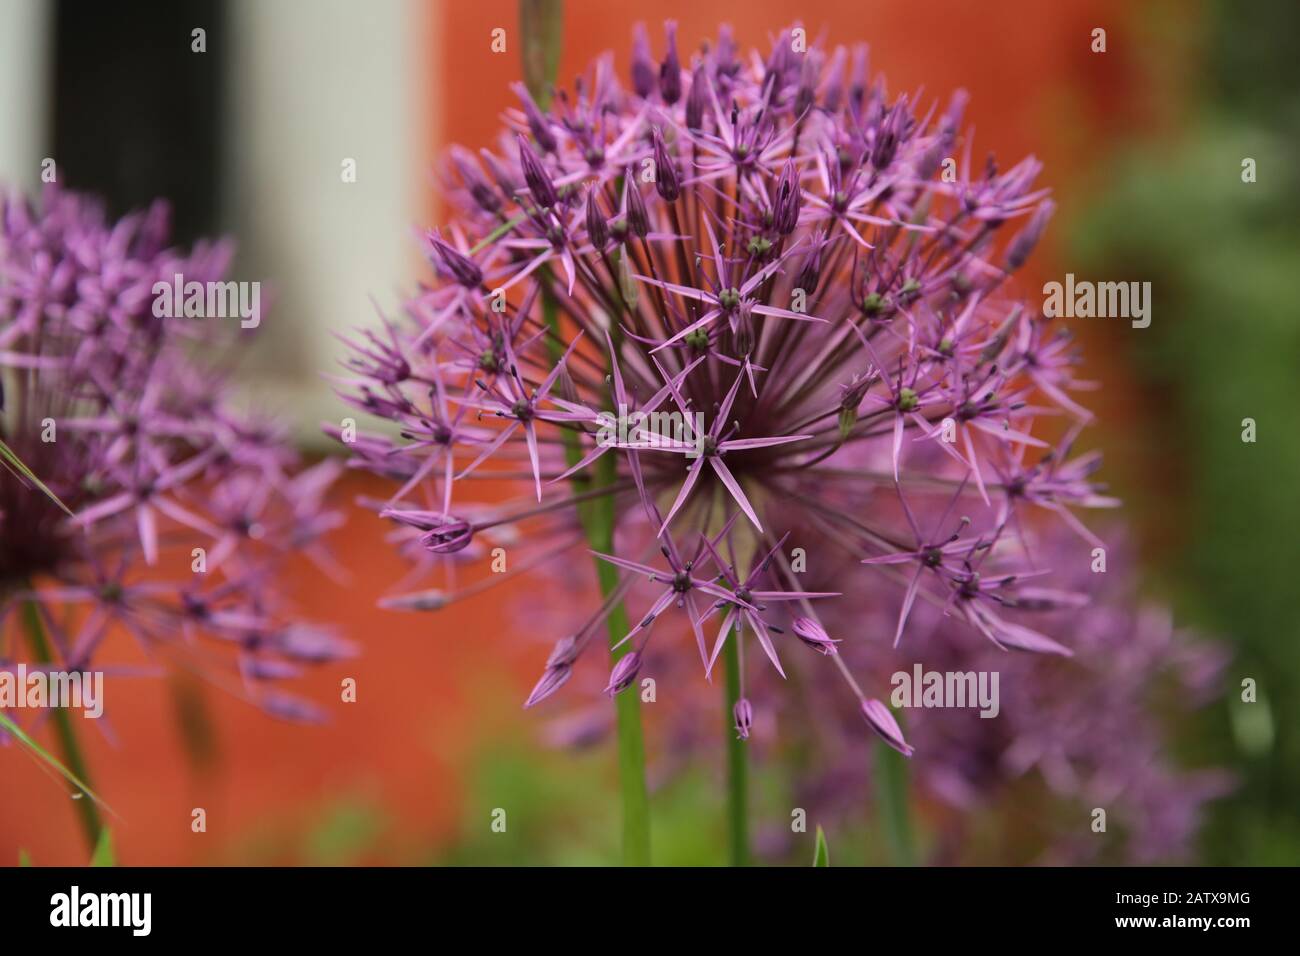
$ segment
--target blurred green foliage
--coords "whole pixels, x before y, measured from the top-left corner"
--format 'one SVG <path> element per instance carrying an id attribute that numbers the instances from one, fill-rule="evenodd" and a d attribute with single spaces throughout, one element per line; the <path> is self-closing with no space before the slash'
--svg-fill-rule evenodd
<path id="1" fill-rule="evenodd" d="M 1185 750 L 1234 766 L 1242 781 L 1235 796 L 1219 804 L 1206 834 L 1205 863 L 1296 864 L 1300 859 L 1300 589 L 1295 580 L 1300 548 L 1300 407 L 1296 388 L 1300 375 L 1300 169 L 1293 157 L 1300 130 L 1300 4 L 1287 0 L 1240 6 L 1224 1 L 1210 7 L 1198 112 L 1176 139 L 1140 142 L 1105 169 L 1073 243 L 1080 264 L 1095 275 L 1153 281 L 1155 312 L 1149 330 L 1116 330 L 1106 341 L 1132 363 L 1141 391 L 1141 444 L 1113 472 L 1146 541 L 1157 540 L 1162 584 L 1185 622 L 1222 636 L 1236 651 L 1225 686 L 1227 718 L 1186 728 Z M 1240 681 L 1248 677 L 1258 682 L 1259 703 L 1241 703 Z M 1242 442 L 1243 419 L 1257 423 L 1256 443 Z M 1255 159 L 1256 182 L 1243 182 L 1244 159 Z"/>
<path id="2" fill-rule="evenodd" d="M 620 860 L 619 806 L 607 747 L 580 753 L 530 751 L 523 743 L 484 748 L 472 776 L 458 839 L 435 854 L 429 862 L 438 865 L 510 866 L 607 866 Z M 705 866 L 726 861 L 726 834 L 719 789 L 694 771 L 680 777 L 653 795 L 652 857 L 658 866 Z M 498 808 L 505 810 L 505 832 L 492 831 L 492 812 Z"/>

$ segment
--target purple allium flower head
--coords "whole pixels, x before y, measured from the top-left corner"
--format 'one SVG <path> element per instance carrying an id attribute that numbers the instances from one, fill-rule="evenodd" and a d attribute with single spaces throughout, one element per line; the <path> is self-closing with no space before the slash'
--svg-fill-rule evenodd
<path id="1" fill-rule="evenodd" d="M 17 603 L 33 600 L 49 634 L 58 666 L 74 670 L 101 665 L 101 648 L 116 629 L 132 636 L 147 652 L 196 671 L 281 716 L 309 717 L 315 712 L 272 685 L 309 665 L 351 656 L 353 647 L 329 631 L 298 622 L 278 595 L 277 572 L 290 555 L 299 551 L 333 574 L 337 571 L 321 540 L 342 518 L 325 506 L 325 496 L 339 469 L 333 461 L 302 470 L 277 424 L 237 410 L 230 396 L 231 351 L 251 335 L 234 318 L 185 316 L 189 292 L 169 309 L 161 293 L 222 280 L 232 253 L 228 242 L 198 244 L 189 252 L 168 248 L 168 211 L 163 202 L 113 223 L 92 198 L 50 187 L 36 205 L 15 194 L 0 198 L 0 374 L 7 400 L 0 436 L 67 506 L 71 516 L 8 470 L 0 473 L 0 627 L 18 627 Z M 392 366 L 375 361 L 368 371 L 394 383 Z M 27 642 L 2 633 L 0 647 L 26 648 Z M 219 646 L 235 651 L 233 662 L 212 651 Z"/>
<path id="2" fill-rule="evenodd" d="M 1004 607 L 1007 618 L 1070 638 L 1073 658 L 1005 652 L 993 644 L 967 640 L 965 622 L 924 601 L 914 610 L 915 636 L 894 649 L 887 641 L 843 641 L 839 652 L 854 668 L 882 672 L 914 680 L 914 669 L 945 675 L 998 675 L 996 713 L 982 718 L 979 704 L 924 706 L 917 696 L 905 704 L 907 739 L 915 748 L 913 784 L 922 803 L 941 806 L 958 836 L 999 808 L 1014 807 L 1005 826 L 1017 827 L 1028 805 L 1040 821 L 1062 820 L 1059 830 L 1047 827 L 1036 857 L 1012 858 L 1003 862 L 1172 862 L 1188 857 L 1206 804 L 1231 789 L 1231 779 L 1217 769 L 1185 769 L 1169 755 L 1172 728 L 1220 694 L 1227 657 L 1222 646 L 1175 629 L 1169 611 L 1139 599 L 1129 549 L 1114 540 L 1105 574 L 1096 573 L 1091 545 L 1061 527 L 1040 534 L 1027 527 L 1024 541 L 1003 541 L 998 551 L 1030 550 L 1041 568 L 1055 567 L 1066 593 L 1089 592 L 1089 604 L 1060 600 L 1060 594 L 1030 594 Z M 816 682 L 811 697 L 830 706 L 811 725 L 794 721 L 795 731 L 842 757 L 815 770 L 793 797 L 825 819 L 855 818 L 872 798 L 871 765 L 843 744 L 857 736 L 865 713 L 840 702 L 825 668 L 800 674 Z M 895 607 L 863 593 L 848 601 L 824 602 L 820 610 L 839 632 L 876 632 L 893 627 Z M 807 574 L 813 587 L 844 587 L 844 576 L 854 577 L 847 563 L 827 562 Z M 1077 824 L 1097 805 L 1124 822 L 1112 835 L 1099 835 Z M 753 692 L 769 696 L 780 680 L 765 678 L 754 683 Z"/>
<path id="3" fill-rule="evenodd" d="M 1074 511 L 1114 505 L 1094 481 L 1096 455 L 1070 456 L 1088 413 L 1077 400 L 1076 355 L 1047 319 L 1013 298 L 1007 280 L 1044 230 L 1050 207 L 1032 157 L 1001 173 L 964 162 L 958 183 L 936 178 L 940 159 L 961 148 L 962 93 L 946 105 L 887 95 L 883 80 L 869 86 L 866 48 L 794 51 L 789 30 L 778 34 L 768 55 L 740 55 L 728 30 L 681 64 L 671 25 L 665 60 L 657 67 L 644 28 L 636 28 L 627 87 L 604 56 L 544 113 L 529 101 L 506 114 L 500 145 L 477 160 L 453 149 L 448 168 L 452 223 L 440 233 L 483 274 L 480 288 L 470 290 L 447 262 L 399 318 L 385 321 L 381 348 L 357 338 L 339 392 L 357 409 L 392 426 L 349 445 L 354 464 L 395 480 L 394 494 L 376 507 L 400 525 L 395 539 L 414 564 L 403 589 L 428 576 L 446 576 L 448 601 L 519 574 L 571 574 L 587 560 L 583 515 L 596 502 L 614 513 L 614 547 L 596 556 L 618 573 L 614 592 L 563 626 L 576 636 L 563 662 L 552 662 L 528 702 L 535 704 L 566 682 L 617 605 L 628 606 L 632 651 L 642 660 L 665 631 L 690 630 L 706 676 L 727 640 L 738 641 L 747 670 L 810 657 L 841 679 L 857 716 L 904 753 L 910 749 L 890 716 L 854 677 L 844 649 L 862 642 L 908 645 L 914 605 L 946 609 L 953 640 L 1060 656 L 1070 647 L 1016 619 L 1028 604 L 1071 602 L 1021 544 L 1031 512 L 1062 522 L 1090 543 L 1093 536 Z M 836 627 L 830 639 L 821 609 L 876 607 L 898 590 L 887 634 Z M 804 585 L 807 567 L 849 561 L 859 577 L 822 592 Z M 508 574 L 484 573 L 484 541 L 510 535 Z M 485 479 L 528 484 L 526 495 L 488 502 L 472 486 Z M 1055 443 L 1052 415 L 1074 422 Z M 402 518 L 410 514 L 438 517 L 428 528 Z"/>

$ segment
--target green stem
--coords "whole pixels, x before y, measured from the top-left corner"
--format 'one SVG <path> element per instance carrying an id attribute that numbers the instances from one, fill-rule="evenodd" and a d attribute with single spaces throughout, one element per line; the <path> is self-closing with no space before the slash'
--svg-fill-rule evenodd
<path id="1" fill-rule="evenodd" d="M 727 750 L 728 786 L 728 816 L 731 866 L 744 867 L 750 864 L 747 779 L 748 774 L 746 742 L 739 737 L 735 728 L 734 711 L 741 694 L 741 666 L 738 631 L 733 631 L 723 650 L 725 674 L 723 727 Z"/>
<path id="2" fill-rule="evenodd" d="M 619 772 L 623 804 L 623 852 L 625 866 L 650 866 L 649 805 L 645 774 L 645 755 L 638 689 L 635 684 L 615 697 Z M 594 549 L 607 553 L 613 553 L 615 515 L 613 494 L 592 502 L 589 509 L 588 536 Z M 612 648 L 630 629 L 624 605 L 620 602 L 612 609 L 608 619 L 611 665 L 633 648 L 630 641 L 617 650 Z M 597 560 L 597 573 L 602 596 L 607 596 L 618 584 L 618 569 L 607 562 Z M 596 464 L 597 482 L 606 483 L 616 480 L 616 460 L 614 455 L 603 455 Z"/>
<path id="3" fill-rule="evenodd" d="M 78 779 L 88 786 L 90 781 L 86 763 L 77 739 L 72 718 L 65 708 L 55 708 L 52 712 L 52 719 L 67 768 Z M 36 664 L 49 665 L 53 663 L 53 656 L 35 602 L 27 600 L 23 607 L 23 620 Z M 102 824 L 94 799 L 82 794 L 80 799 L 75 801 L 85 839 L 92 853 L 98 845 Z"/>
<path id="4" fill-rule="evenodd" d="M 915 846 L 909 811 L 907 758 L 881 741 L 877 741 L 875 747 L 875 773 L 877 801 L 881 828 L 885 834 L 892 862 L 898 866 L 914 866 L 916 861 Z"/>
<path id="5" fill-rule="evenodd" d="M 640 699 L 635 685 L 615 696 L 619 775 L 623 813 L 622 843 L 623 863 L 629 866 L 647 866 L 651 864 L 649 803 L 645 774 L 645 754 L 640 712 Z M 578 504 L 578 514 L 592 550 L 613 554 L 616 519 L 615 496 L 611 493 Z M 559 361 L 564 351 L 559 325 L 559 308 L 550 289 L 549 269 L 542 270 L 542 307 L 545 324 L 554 332 L 549 341 L 553 361 Z M 579 493 L 591 487 L 609 487 L 618 480 L 615 455 L 605 454 L 594 463 L 595 480 L 580 472 L 571 479 L 575 491 Z M 626 609 L 621 602 L 613 607 L 607 619 L 611 666 L 632 649 L 631 641 L 616 650 L 612 647 L 630 631 Z M 606 598 L 618 585 L 619 573 L 616 566 L 594 558 L 601 595 Z M 574 432 L 566 430 L 564 437 L 565 455 L 570 468 L 582 459 L 582 451 Z"/>

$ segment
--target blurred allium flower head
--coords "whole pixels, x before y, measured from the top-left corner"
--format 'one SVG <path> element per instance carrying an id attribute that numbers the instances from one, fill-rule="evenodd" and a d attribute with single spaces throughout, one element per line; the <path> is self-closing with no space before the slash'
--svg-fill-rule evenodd
<path id="1" fill-rule="evenodd" d="M 330 566 L 320 538 L 342 518 L 323 503 L 338 468 L 330 463 L 302 470 L 278 425 L 232 405 L 228 381 L 242 341 L 237 321 L 156 316 L 154 283 L 222 280 L 233 252 L 227 242 L 197 244 L 189 253 L 168 247 L 168 209 L 163 202 L 113 223 L 90 198 L 50 187 L 38 206 L 12 194 L 0 206 L 0 437 L 67 507 L 71 516 L 12 471 L 0 471 L 0 622 L 7 630 L 19 628 L 19 605 L 33 601 L 52 643 L 52 668 L 113 670 L 101 660 L 100 645 L 119 627 L 161 662 L 191 669 L 283 717 L 313 718 L 315 709 L 276 687 L 307 664 L 351 654 L 348 643 L 296 619 L 277 594 L 277 570 L 287 555 L 299 550 Z M 23 659 L 26 642 L 15 632 L 0 644 L 0 665 Z"/>
<path id="2" fill-rule="evenodd" d="M 907 732 L 918 753 L 911 774 L 917 797 L 940 836 L 935 849 L 940 861 L 959 862 L 982 810 L 1007 812 L 1003 862 L 1122 863 L 1172 862 L 1191 856 L 1205 805 L 1232 788 L 1230 775 L 1216 768 L 1188 770 L 1171 756 L 1170 730 L 1219 696 L 1228 655 L 1222 646 L 1175 628 L 1168 610 L 1140 598 L 1130 549 L 1114 541 L 1106 574 L 1093 573 L 1090 552 L 1079 549 L 1068 532 L 1057 530 L 1033 539 L 1041 561 L 1057 569 L 1068 584 L 1093 596 L 1088 606 L 1063 610 L 1026 603 L 1008 612 L 1011 617 L 1071 636 L 1073 657 L 1004 654 L 990 644 L 962 640 L 960 620 L 933 606 L 917 609 L 915 635 L 897 649 L 884 642 L 857 641 L 843 650 L 851 665 L 873 675 L 913 677 L 918 663 L 926 673 L 998 675 L 998 712 L 992 720 L 980 717 L 978 707 L 913 707 L 907 710 Z M 794 799 L 824 820 L 856 817 L 873 798 L 872 767 L 852 745 L 858 716 L 834 696 L 825 675 L 814 670 L 803 676 L 812 683 L 816 720 L 785 704 L 778 707 L 798 741 L 784 741 L 828 756 L 794 781 Z M 827 615 L 834 627 L 888 627 L 893 608 L 867 603 L 855 609 L 837 604 Z M 1088 824 L 1095 807 L 1107 810 L 1107 834 L 1096 834 Z M 825 567 L 814 579 L 825 585 L 852 571 Z M 679 738 L 678 745 L 689 750 L 709 743 Z M 1025 805 L 1033 807 L 1032 825 L 1025 826 Z"/>
<path id="3" fill-rule="evenodd" d="M 1025 652 L 1066 655 L 1069 648 L 1005 614 L 1023 603 L 1074 605 L 1024 546 L 1023 527 L 1035 513 L 1071 526 L 1088 548 L 1099 544 L 1073 510 L 1113 505 L 1090 480 L 1098 459 L 1070 453 L 1088 413 L 1076 400 L 1075 357 L 1067 336 L 1030 307 L 1007 299 L 1004 285 L 1041 237 L 1053 205 L 1035 185 L 1039 162 L 973 164 L 960 131 L 964 93 L 943 104 L 896 95 L 869 79 L 867 48 L 799 51 L 790 31 L 776 36 L 768 53 L 738 51 L 728 31 L 689 55 L 669 23 L 664 57 L 655 63 L 645 31 L 638 31 L 625 86 L 607 54 L 544 108 L 521 86 L 496 150 L 452 149 L 446 177 L 452 224 L 425 237 L 434 277 L 402 310 L 354 340 L 339 390 L 355 407 L 397 427 L 395 433 L 358 436 L 352 463 L 395 479 L 392 497 L 376 504 L 413 560 L 412 582 L 441 572 L 451 584 L 392 598 L 392 606 L 433 607 L 533 569 L 585 570 L 583 522 L 599 504 L 614 505 L 614 552 L 597 555 L 620 575 L 617 589 L 558 641 L 529 705 L 558 691 L 617 603 L 628 601 L 632 650 L 604 684 L 612 694 L 630 683 L 661 618 L 676 617 L 689 632 L 706 675 L 728 641 L 742 642 L 744 663 L 782 673 L 790 655 L 811 655 L 838 675 L 862 720 L 895 748 L 911 752 L 888 708 L 863 689 L 837 649 L 855 640 L 905 641 L 916 602 L 935 604 L 965 626 L 955 638 Z M 896 585 L 899 605 L 891 635 L 826 627 L 822 610 L 839 602 L 851 607 Z M 842 592 L 806 588 L 803 571 L 842 552 L 866 564 Z M 482 575 L 480 544 L 510 534 L 510 572 Z M 477 505 L 474 480 L 518 480 L 522 498 Z M 757 701 L 736 718 L 747 735 Z M 947 157 L 956 158 L 956 178 L 940 175 Z"/>

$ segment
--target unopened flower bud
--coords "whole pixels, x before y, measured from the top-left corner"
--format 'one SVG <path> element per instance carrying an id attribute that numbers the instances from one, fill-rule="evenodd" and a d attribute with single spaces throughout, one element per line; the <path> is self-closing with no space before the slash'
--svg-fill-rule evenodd
<path id="1" fill-rule="evenodd" d="M 682 90 L 681 74 L 682 70 L 676 43 L 676 22 L 668 21 L 665 27 L 667 38 L 667 51 L 660 69 L 659 82 L 660 93 L 664 102 L 671 106 L 680 99 Z"/>
<path id="2" fill-rule="evenodd" d="M 436 258 L 435 265 L 454 278 L 456 282 L 467 288 L 478 288 L 483 280 L 481 269 L 475 262 L 441 239 L 436 233 L 431 232 L 426 235 Z"/>
<path id="3" fill-rule="evenodd" d="M 1014 237 L 1008 247 L 1005 268 L 1007 272 L 1013 272 L 1023 265 L 1039 242 L 1054 211 L 1056 205 L 1047 199 L 1038 206 L 1027 225 Z"/>
<path id="4" fill-rule="evenodd" d="M 525 702 L 524 707 L 530 708 L 550 697 L 566 683 L 572 675 L 572 667 L 566 664 L 547 667 Z"/>
<path id="5" fill-rule="evenodd" d="M 779 178 L 773 203 L 774 218 L 773 223 L 775 229 L 783 235 L 790 235 L 797 228 L 801 206 L 802 196 L 797 167 L 792 159 L 787 161 Z"/>
<path id="6" fill-rule="evenodd" d="M 603 250 L 609 239 L 609 230 L 607 221 L 600 210 L 596 190 L 593 188 L 588 190 L 586 213 L 586 226 L 589 240 L 594 248 L 598 251 Z"/>
<path id="7" fill-rule="evenodd" d="M 605 693 L 612 697 L 632 684 L 635 680 L 642 664 L 641 655 L 637 652 L 633 651 L 620 658 L 612 670 Z"/>
<path id="8" fill-rule="evenodd" d="M 793 632 L 803 643 L 824 655 L 830 655 L 836 653 L 835 645 L 839 642 L 830 637 L 821 625 L 816 620 L 806 617 L 801 617 L 794 620 L 792 627 Z"/>
<path id="9" fill-rule="evenodd" d="M 698 132 L 702 130 L 709 99 L 708 75 L 703 66 L 698 66 L 693 75 L 691 87 L 688 94 L 685 110 L 685 120 L 687 128 L 694 132 Z"/>
<path id="10" fill-rule="evenodd" d="M 637 95 L 644 99 L 650 97 L 656 87 L 656 70 L 650 51 L 648 38 L 644 25 L 638 23 L 634 29 L 634 35 L 631 68 L 632 85 Z"/>
<path id="11" fill-rule="evenodd" d="M 680 176 L 676 164 L 668 150 L 659 129 L 656 127 L 652 133 L 657 191 L 664 200 L 670 202 L 676 201 L 680 194 Z"/>
<path id="12" fill-rule="evenodd" d="M 444 554 L 458 552 L 469 545 L 473 536 L 473 528 L 469 521 L 441 512 L 414 510 L 384 509 L 380 516 L 424 532 L 420 539 L 421 544 L 432 553 Z"/>
<path id="13" fill-rule="evenodd" d="M 626 218 L 628 227 L 631 233 L 639 238 L 643 238 L 649 233 L 649 219 L 643 198 L 630 171 L 625 181 L 626 209 Z"/>
<path id="14" fill-rule="evenodd" d="M 749 701 L 745 698 L 741 698 L 736 701 L 733 710 L 735 728 L 740 739 L 745 740 L 749 738 L 753 722 L 753 710 Z"/>
<path id="15" fill-rule="evenodd" d="M 526 139 L 520 136 L 518 140 L 521 168 L 525 183 L 535 202 L 543 208 L 551 208 L 558 204 L 558 194 L 551 178 L 544 165 Z"/>
<path id="16" fill-rule="evenodd" d="M 512 87 L 521 100 L 529 129 L 537 143 L 544 152 L 551 153 L 555 152 L 558 144 L 549 122 L 541 111 L 525 86 L 521 83 L 515 83 Z"/>
<path id="17" fill-rule="evenodd" d="M 452 149 L 452 161 L 472 199 L 484 212 L 495 213 L 503 206 L 500 194 L 496 191 L 482 174 L 471 154 L 459 146 Z"/>
<path id="18" fill-rule="evenodd" d="M 882 702 L 872 699 L 863 699 L 860 706 L 862 715 L 870 727 L 891 747 L 909 758 L 913 753 L 913 748 L 904 741 L 901 729 L 891 712 Z"/>

